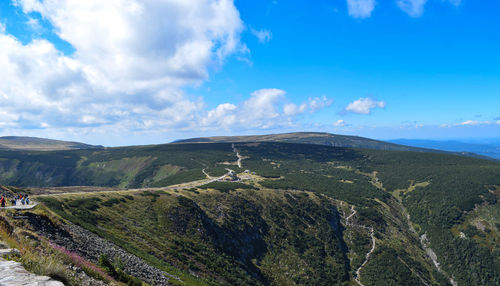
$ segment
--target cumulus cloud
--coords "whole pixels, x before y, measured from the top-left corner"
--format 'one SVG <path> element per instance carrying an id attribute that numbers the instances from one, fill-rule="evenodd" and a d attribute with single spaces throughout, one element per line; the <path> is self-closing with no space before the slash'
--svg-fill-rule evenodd
<path id="1" fill-rule="evenodd" d="M 216 125 L 216 126 L 227 127 L 231 126 L 236 123 L 236 119 L 237 119 L 235 110 L 238 109 L 236 105 L 229 103 L 219 104 L 215 109 L 210 110 L 205 118 L 202 119 L 202 125 L 206 127 Z"/>
<path id="2" fill-rule="evenodd" d="M 340 119 L 333 123 L 333 126 L 338 127 L 342 127 L 346 126 L 346 122 L 344 120 L 340 120 Z"/>
<path id="3" fill-rule="evenodd" d="M 227 128 L 234 128 L 247 129 L 281 127 L 288 126 L 293 123 L 293 120 L 296 116 L 306 112 L 315 112 L 331 103 L 331 101 L 325 97 L 309 99 L 307 103 L 298 104 L 289 102 L 287 98 L 284 90 L 274 88 L 255 90 L 248 99 L 237 105 L 230 103 L 219 104 L 216 108 L 209 110 L 206 116 L 202 121 L 205 129 L 209 129 L 215 126 L 221 126 Z"/>
<path id="4" fill-rule="evenodd" d="M 427 0 L 398 0 L 397 3 L 398 7 L 410 16 L 413 17 L 419 17 L 423 14 L 425 3 L 426 5 Z"/>
<path id="5" fill-rule="evenodd" d="M 280 107 L 285 98 L 286 91 L 279 89 L 272 88 L 256 90 L 252 93 L 249 98 L 239 105 L 228 103 L 219 104 L 216 108 L 209 110 L 206 116 L 201 119 L 202 126 L 205 130 L 218 127 L 229 128 L 267 128 L 281 124 L 281 120 L 275 120 L 285 115 L 280 111 Z"/>
<path id="6" fill-rule="evenodd" d="M 278 108 L 278 104 L 283 101 L 286 92 L 282 90 L 273 88 L 274 89 L 264 89 L 258 90 L 252 93 L 250 99 L 244 102 L 240 113 L 242 120 L 239 122 L 246 123 L 252 127 L 267 128 L 276 123 L 272 121 L 281 115 Z"/>
<path id="7" fill-rule="evenodd" d="M 256 30 L 252 28 L 251 29 L 251 33 L 258 39 L 260 43 L 265 43 L 269 42 L 272 38 L 272 33 L 271 31 L 266 29 Z"/>
<path id="8" fill-rule="evenodd" d="M 384 101 L 377 101 L 370 98 L 361 98 L 353 102 L 349 103 L 345 109 L 347 111 L 360 114 L 370 114 L 372 109 L 375 108 L 385 108 L 385 104 L 386 105 Z"/>
<path id="9" fill-rule="evenodd" d="M 375 7 L 375 0 L 347 0 L 348 14 L 353 17 L 356 18 L 366 18 L 371 16 L 371 14 Z"/>
<path id="10" fill-rule="evenodd" d="M 293 103 L 288 103 L 284 105 L 283 110 L 284 114 L 288 116 L 292 116 L 305 112 L 307 108 L 307 104 L 303 103 L 305 104 L 298 105 Z"/>
<path id="11" fill-rule="evenodd" d="M 309 97 L 308 104 L 309 108 L 311 113 L 312 113 L 322 108 L 329 106 L 333 103 L 333 100 L 329 99 L 325 96 L 320 97 L 310 98 Z"/>
<path id="12" fill-rule="evenodd" d="M 15 4 L 22 8 L 24 13 L 37 12 L 53 26 L 56 34 L 75 49 L 72 55 L 65 55 L 46 39 L 36 39 L 25 45 L 11 35 L 5 34 L 4 26 L 0 25 L 0 107 L 0 125 L 18 128 L 75 127 L 114 125 L 127 130 L 136 130 L 159 127 L 184 128 L 197 124 L 205 104 L 202 99 L 189 97 L 183 91 L 184 87 L 200 84 L 207 79 L 210 67 L 221 65 L 229 55 L 249 51 L 240 41 L 240 34 L 244 26 L 239 14 L 232 0 L 195 0 L 191 1 L 175 0 L 168 1 L 146 0 L 97 0 L 75 1 L 51 0 L 15 0 Z M 36 21 L 26 23 L 36 26 Z"/>

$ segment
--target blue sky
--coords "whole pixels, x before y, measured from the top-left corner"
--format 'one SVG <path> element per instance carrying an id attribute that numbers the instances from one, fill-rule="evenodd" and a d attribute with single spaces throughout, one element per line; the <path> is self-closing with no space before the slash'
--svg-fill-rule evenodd
<path id="1" fill-rule="evenodd" d="M 500 6 L 499 1 L 441 0 L 405 0 L 383 1 L 366 0 L 270 1 L 211 0 L 189 1 L 100 1 L 19 0 L 0 2 L 0 62 L 4 67 L 0 72 L 0 135 L 31 135 L 109 145 L 160 143 L 180 138 L 214 135 L 261 134 L 295 131 L 318 131 L 365 136 L 379 139 L 412 138 L 443 139 L 500 137 L 500 21 L 497 16 Z"/>

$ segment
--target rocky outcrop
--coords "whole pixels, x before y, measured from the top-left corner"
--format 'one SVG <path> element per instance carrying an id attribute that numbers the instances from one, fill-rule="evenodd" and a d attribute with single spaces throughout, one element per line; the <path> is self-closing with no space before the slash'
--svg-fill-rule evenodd
<path id="1" fill-rule="evenodd" d="M 101 255 L 105 255 L 112 261 L 121 261 L 124 271 L 152 285 L 169 285 L 169 279 L 181 280 L 179 278 L 149 265 L 142 259 L 134 255 L 127 252 L 116 245 L 83 228 L 73 224 L 69 223 L 61 225 L 55 225 L 46 217 L 30 213 L 26 213 L 26 220 L 37 233 L 46 237 L 51 241 L 95 263 L 96 263 Z"/>

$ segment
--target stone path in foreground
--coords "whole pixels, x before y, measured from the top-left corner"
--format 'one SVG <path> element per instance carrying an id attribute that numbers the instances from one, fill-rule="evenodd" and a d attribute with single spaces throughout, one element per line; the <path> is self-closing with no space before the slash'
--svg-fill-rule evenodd
<path id="1" fill-rule="evenodd" d="M 39 276 L 35 274 L 29 272 L 18 262 L 7 260 L 0 258 L 0 286 L 63 286 L 65 285 L 61 282 L 53 280 L 49 277 L 45 276 Z M 2 255 L 6 255 L 12 251 L 11 249 L 1 249 L 0 252 Z M 3 246 L 3 243 L 0 243 L 0 246 Z"/>

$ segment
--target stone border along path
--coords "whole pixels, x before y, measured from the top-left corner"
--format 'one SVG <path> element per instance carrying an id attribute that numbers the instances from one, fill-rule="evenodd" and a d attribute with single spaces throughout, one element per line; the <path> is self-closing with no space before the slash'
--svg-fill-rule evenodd
<path id="1" fill-rule="evenodd" d="M 35 274 L 29 272 L 18 262 L 7 260 L 0 258 L 0 285 L 23 286 L 65 286 L 62 282 L 54 280 L 47 276 L 39 276 Z M 0 243 L 0 247 L 4 247 L 0 251 L 1 256 L 8 255 L 17 250 L 15 250 L 4 248 L 6 246 L 2 243 Z"/>

